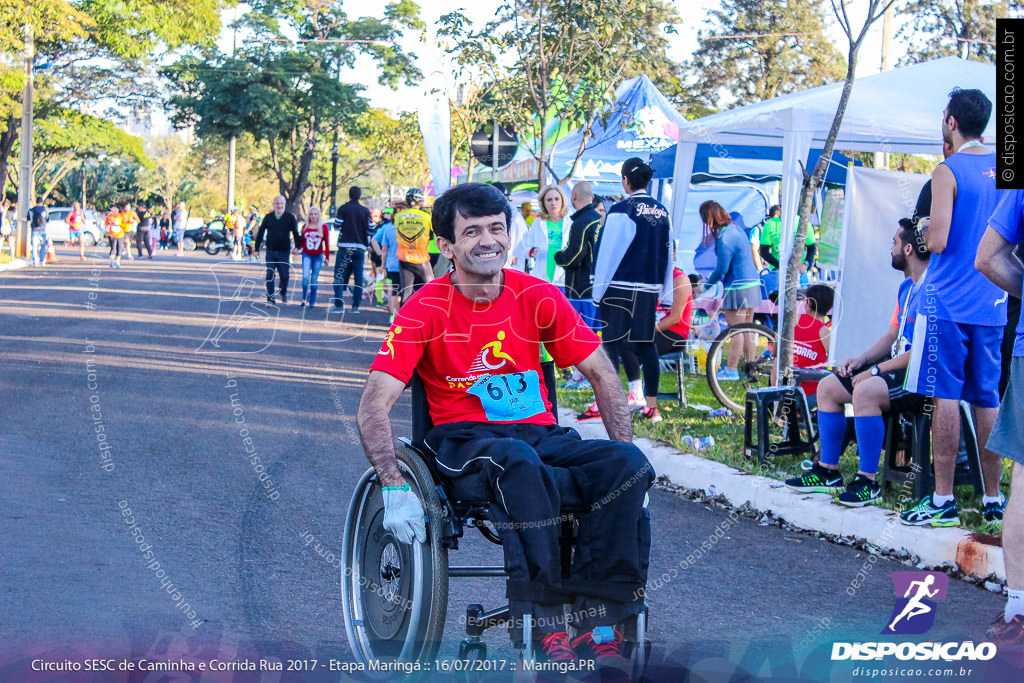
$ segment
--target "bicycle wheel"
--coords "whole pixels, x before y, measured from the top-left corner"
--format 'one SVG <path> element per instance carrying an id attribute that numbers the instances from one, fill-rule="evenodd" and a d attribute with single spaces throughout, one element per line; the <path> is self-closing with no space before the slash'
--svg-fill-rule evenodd
<path id="1" fill-rule="evenodd" d="M 776 333 L 765 326 L 755 323 L 741 323 L 724 330 L 713 343 L 708 353 L 706 368 L 706 377 L 712 393 L 721 404 L 735 413 L 743 410 L 746 392 L 750 389 L 769 386 L 775 362 L 776 345 Z M 735 374 L 728 372 L 727 365 L 731 357 L 737 362 Z"/>

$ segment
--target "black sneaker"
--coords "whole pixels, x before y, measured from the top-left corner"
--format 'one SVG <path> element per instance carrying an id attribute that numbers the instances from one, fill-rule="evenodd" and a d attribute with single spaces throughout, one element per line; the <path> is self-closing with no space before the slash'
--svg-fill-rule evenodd
<path id="1" fill-rule="evenodd" d="M 999 502 L 990 503 L 983 505 L 983 516 L 985 521 L 989 523 L 1001 523 L 1004 516 L 1005 502 L 1002 498 Z"/>
<path id="2" fill-rule="evenodd" d="M 271 295 L 267 295 L 266 298 L 267 303 L 272 305 L 276 304 L 275 296 Z"/>
<path id="3" fill-rule="evenodd" d="M 922 498 L 915 506 L 898 513 L 902 524 L 914 526 L 949 527 L 958 526 L 960 522 L 958 514 L 958 509 L 955 501 L 951 501 L 941 507 L 935 506 L 931 494 Z"/>
<path id="4" fill-rule="evenodd" d="M 810 471 L 802 476 L 785 480 L 785 485 L 793 490 L 805 493 L 827 493 L 831 494 L 843 491 L 845 487 L 841 474 L 838 470 L 832 470 L 815 463 Z"/>
<path id="5" fill-rule="evenodd" d="M 846 487 L 845 491 L 839 494 L 837 500 L 840 504 L 851 507 L 863 507 L 870 504 L 881 497 L 881 487 L 877 482 L 859 474 L 857 474 Z"/>
<path id="6" fill-rule="evenodd" d="M 282 305 L 287 303 L 287 296 L 286 294 L 283 290 L 281 293 L 281 301 Z"/>

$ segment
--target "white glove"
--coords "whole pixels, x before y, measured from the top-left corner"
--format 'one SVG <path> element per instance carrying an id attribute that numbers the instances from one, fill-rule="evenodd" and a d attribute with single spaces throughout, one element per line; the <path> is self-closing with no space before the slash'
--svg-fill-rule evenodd
<path id="1" fill-rule="evenodd" d="M 403 487 L 383 487 L 382 492 L 385 511 L 383 522 L 384 527 L 396 537 L 402 543 L 411 544 L 414 539 L 422 544 L 426 539 L 426 529 L 422 504 L 407 482 Z"/>

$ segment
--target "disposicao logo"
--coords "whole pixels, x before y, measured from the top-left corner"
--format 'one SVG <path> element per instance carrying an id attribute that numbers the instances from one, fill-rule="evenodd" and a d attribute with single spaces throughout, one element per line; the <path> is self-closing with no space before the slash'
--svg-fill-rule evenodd
<path id="1" fill-rule="evenodd" d="M 895 604 L 889 623 L 880 633 L 884 634 L 916 635 L 926 633 L 934 624 L 937 601 L 946 600 L 949 578 L 944 572 L 915 572 L 893 572 L 890 577 L 894 585 L 895 595 Z"/>
<path id="2" fill-rule="evenodd" d="M 895 590 L 895 604 L 887 626 L 881 631 L 881 635 L 917 635 L 925 633 L 933 627 L 938 602 L 946 599 L 950 578 L 942 572 L 918 572 L 893 572 L 890 576 Z M 987 661 L 996 655 L 996 645 L 987 642 L 977 643 L 969 642 L 855 642 L 833 642 L 831 660 L 878 660 L 892 656 L 900 660 Z"/>

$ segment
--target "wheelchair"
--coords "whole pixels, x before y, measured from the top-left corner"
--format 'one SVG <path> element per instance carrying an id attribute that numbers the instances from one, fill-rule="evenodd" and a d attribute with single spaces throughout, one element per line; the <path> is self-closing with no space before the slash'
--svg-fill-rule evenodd
<path id="1" fill-rule="evenodd" d="M 501 545 L 501 538 L 489 525 L 490 491 L 486 482 L 472 477 L 446 482 L 432 467 L 434 460 L 422 439 L 432 426 L 422 383 L 416 374 L 411 381 L 413 438 L 399 438 L 403 446 L 396 454 L 402 474 L 422 500 L 427 518 L 427 542 L 409 545 L 399 542 L 383 526 L 384 509 L 380 483 L 372 466 L 366 470 L 357 483 L 347 514 L 342 551 L 341 593 L 345 627 L 354 660 L 368 666 L 372 662 L 432 662 L 441 644 L 448 606 L 449 579 L 465 577 L 508 577 L 503 566 L 458 566 L 449 564 L 449 552 L 457 549 L 466 529 L 475 528 L 490 542 Z M 485 660 L 487 651 L 481 635 L 487 629 L 505 624 L 524 661 L 533 660 L 531 615 L 512 615 L 508 605 L 486 611 L 479 603 L 467 605 L 466 638 L 460 642 L 458 657 L 462 660 Z M 568 579 L 576 536 L 576 516 L 585 512 L 581 496 L 567 469 L 551 468 L 563 499 L 559 538 L 562 576 Z M 647 637 L 647 604 L 620 629 L 632 664 L 633 679 L 642 677 L 652 646 Z M 553 413 L 557 416 L 554 365 L 550 362 L 542 364 Z"/>

